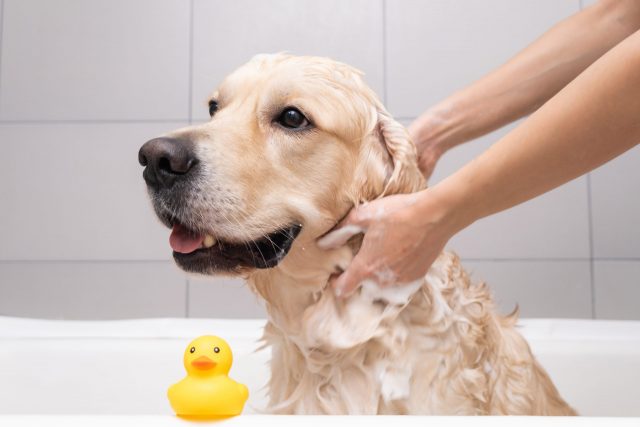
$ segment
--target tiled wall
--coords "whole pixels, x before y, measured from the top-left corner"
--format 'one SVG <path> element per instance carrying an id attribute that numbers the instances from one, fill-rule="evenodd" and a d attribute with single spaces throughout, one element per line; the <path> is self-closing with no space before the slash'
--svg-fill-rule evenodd
<path id="1" fill-rule="evenodd" d="M 204 99 L 222 77 L 256 53 L 283 51 L 330 56 L 364 69 L 367 80 L 398 118 L 407 124 L 425 108 L 496 67 L 559 20 L 581 9 L 579 0 L 226 0 L 2 0 L 0 48 L 0 308 L 0 314 L 57 318 L 105 318 L 169 316 L 262 317 L 263 309 L 242 283 L 228 279 L 198 281 L 186 278 L 171 262 L 167 243 L 168 231 L 155 221 L 146 197 L 136 152 L 144 141 L 166 131 L 208 117 Z M 636 149 L 593 173 L 523 205 L 477 223 L 453 239 L 449 246 L 459 252 L 476 279 L 488 280 L 505 312 L 517 301 L 525 316 L 622 318 L 640 318 L 640 190 L 640 149 Z M 452 151 L 443 158 L 436 171 L 433 183 L 457 169 L 505 133 L 508 128 Z"/>

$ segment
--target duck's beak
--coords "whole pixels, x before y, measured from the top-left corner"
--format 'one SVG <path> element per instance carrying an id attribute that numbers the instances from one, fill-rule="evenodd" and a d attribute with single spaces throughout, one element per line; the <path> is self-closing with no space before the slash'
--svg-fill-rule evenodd
<path id="1" fill-rule="evenodd" d="M 215 362 L 209 358 L 205 356 L 200 356 L 200 357 L 196 359 L 191 362 L 191 365 L 198 369 L 203 370 L 207 370 L 212 368 L 216 366 Z"/>

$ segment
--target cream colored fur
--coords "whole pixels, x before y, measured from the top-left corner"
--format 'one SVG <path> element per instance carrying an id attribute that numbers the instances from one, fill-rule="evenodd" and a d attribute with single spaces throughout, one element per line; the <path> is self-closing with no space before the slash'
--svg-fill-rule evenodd
<path id="1" fill-rule="evenodd" d="M 375 283 L 364 283 L 360 291 L 346 300 L 337 299 L 327 283 L 331 275 L 346 268 L 359 247 L 359 237 L 354 237 L 345 248 L 324 252 L 315 243 L 356 205 L 389 194 L 415 192 L 426 185 L 417 167 L 415 149 L 402 125 L 394 121 L 355 69 L 329 59 L 280 55 L 260 55 L 228 77 L 213 96 L 221 106 L 211 122 L 177 131 L 172 135 L 195 140 L 199 158 L 208 174 L 198 185 L 199 195 L 186 207 L 203 223 L 220 239 L 252 240 L 295 219 L 304 229 L 283 261 L 275 269 L 239 271 L 265 302 L 269 318 L 263 339 L 272 349 L 269 412 L 293 414 L 501 414 L 574 415 L 574 411 L 564 402 L 516 329 L 516 314 L 504 317 L 496 313 L 487 285 L 471 284 L 456 255 L 442 253 L 423 281 L 382 289 Z M 314 129 L 307 132 L 287 132 L 273 125 L 273 115 L 293 104 L 310 119 Z M 386 275 L 383 281 L 393 282 L 393 275 Z"/>

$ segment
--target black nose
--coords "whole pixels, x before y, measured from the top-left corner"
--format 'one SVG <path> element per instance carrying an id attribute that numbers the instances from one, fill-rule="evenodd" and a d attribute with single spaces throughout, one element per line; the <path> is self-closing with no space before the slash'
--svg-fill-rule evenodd
<path id="1" fill-rule="evenodd" d="M 177 180 L 186 176 L 189 172 L 198 162 L 193 151 L 193 144 L 189 140 L 162 137 L 153 139 L 145 143 L 141 148 L 138 155 L 139 164 L 146 167 L 142 175 L 149 186 L 156 188 L 170 188 Z"/>

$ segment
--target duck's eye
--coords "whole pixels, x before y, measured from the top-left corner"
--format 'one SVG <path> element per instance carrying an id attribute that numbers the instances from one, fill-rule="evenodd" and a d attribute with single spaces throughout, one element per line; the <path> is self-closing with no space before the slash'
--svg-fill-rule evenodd
<path id="1" fill-rule="evenodd" d="M 214 100 L 210 100 L 208 106 L 209 104 L 209 111 L 210 117 L 213 117 L 215 113 L 218 109 L 218 102 Z"/>
<path id="2" fill-rule="evenodd" d="M 279 116 L 276 121 L 281 125 L 287 128 L 292 129 L 299 129 L 307 127 L 310 124 L 307 118 L 297 109 L 292 107 L 287 107 Z"/>
<path id="3" fill-rule="evenodd" d="M 213 353 L 218 353 L 220 352 L 220 348 L 218 347 L 214 347 L 213 351 L 215 352 Z"/>
<path id="4" fill-rule="evenodd" d="M 196 349 L 194 348 L 196 347 L 191 347 L 190 349 L 190 353 L 194 353 Z"/>

